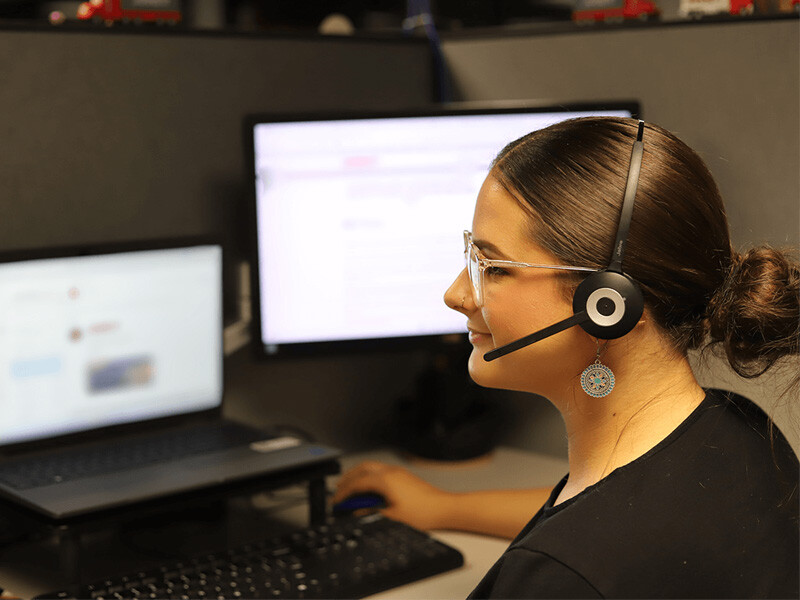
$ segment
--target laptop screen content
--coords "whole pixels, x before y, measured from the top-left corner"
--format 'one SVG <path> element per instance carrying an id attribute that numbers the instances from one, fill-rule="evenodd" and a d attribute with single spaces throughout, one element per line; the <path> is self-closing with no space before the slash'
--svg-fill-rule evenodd
<path id="1" fill-rule="evenodd" d="M 0 446 L 102 427 L 205 410 L 220 405 L 222 397 L 222 337 L 221 248 L 215 244 L 190 247 L 31 260 L 0 263 Z"/>

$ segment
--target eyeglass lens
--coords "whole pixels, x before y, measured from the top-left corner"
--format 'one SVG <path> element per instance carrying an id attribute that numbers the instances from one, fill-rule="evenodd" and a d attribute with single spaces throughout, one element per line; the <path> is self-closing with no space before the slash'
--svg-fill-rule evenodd
<path id="1" fill-rule="evenodd" d="M 475 301 L 478 306 L 482 306 L 482 291 L 481 270 L 476 252 L 474 247 L 470 242 L 469 238 L 465 234 L 465 256 L 467 265 L 467 269 L 471 282 Z"/>

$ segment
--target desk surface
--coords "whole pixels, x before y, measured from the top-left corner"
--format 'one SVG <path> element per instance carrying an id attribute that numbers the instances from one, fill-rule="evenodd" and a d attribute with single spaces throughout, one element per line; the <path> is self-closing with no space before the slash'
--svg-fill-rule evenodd
<path id="1" fill-rule="evenodd" d="M 476 460 L 452 464 L 406 459 L 389 450 L 380 450 L 344 456 L 341 467 L 345 470 L 364 460 L 376 460 L 404 466 L 430 483 L 451 491 L 464 491 L 495 488 L 527 488 L 553 485 L 567 472 L 567 463 L 564 459 L 508 448 L 500 448 L 488 456 Z M 376 600 L 407 599 L 465 598 L 508 545 L 508 540 L 460 532 L 438 531 L 433 533 L 436 538 L 460 550 L 465 558 L 465 566 L 458 570 L 387 591 L 371 597 Z M 60 587 L 58 582 L 49 577 L 46 569 L 42 571 L 29 563 L 38 559 L 28 548 L 22 548 L 19 554 L 6 553 L 0 566 L 0 586 L 25 598 Z M 300 528 L 307 524 L 307 507 L 301 500 L 304 490 L 300 488 L 279 494 L 265 495 L 262 507 L 270 516 Z M 329 488 L 334 486 L 336 477 L 330 477 Z M 287 501 L 293 494 L 296 502 Z M 259 508 L 259 501 L 254 501 L 254 507 Z M 537 507 L 532 507 L 532 514 Z"/>

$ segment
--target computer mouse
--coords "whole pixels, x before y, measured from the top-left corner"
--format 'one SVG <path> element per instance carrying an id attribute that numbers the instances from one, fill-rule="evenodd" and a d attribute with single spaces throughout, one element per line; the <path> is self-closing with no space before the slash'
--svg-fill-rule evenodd
<path id="1" fill-rule="evenodd" d="M 383 496 L 377 493 L 368 492 L 355 494 L 348 497 L 338 503 L 333 505 L 332 510 L 334 514 L 346 514 L 351 513 L 357 510 L 386 508 L 388 504 Z"/>

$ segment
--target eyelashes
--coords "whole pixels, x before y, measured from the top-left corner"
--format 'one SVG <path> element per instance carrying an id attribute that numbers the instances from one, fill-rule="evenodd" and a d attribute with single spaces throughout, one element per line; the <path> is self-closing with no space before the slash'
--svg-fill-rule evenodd
<path id="1" fill-rule="evenodd" d="M 509 274 L 508 271 L 500 267 L 492 266 L 488 266 L 485 270 L 485 275 L 492 277 L 498 277 Z"/>

